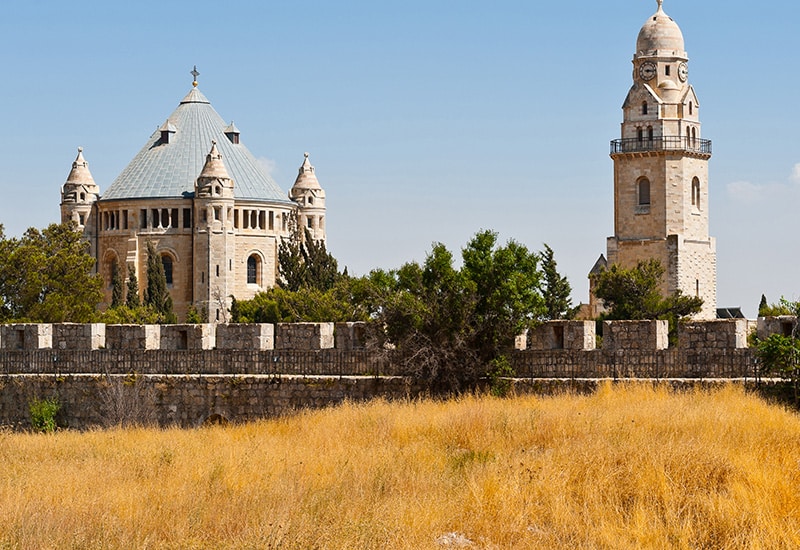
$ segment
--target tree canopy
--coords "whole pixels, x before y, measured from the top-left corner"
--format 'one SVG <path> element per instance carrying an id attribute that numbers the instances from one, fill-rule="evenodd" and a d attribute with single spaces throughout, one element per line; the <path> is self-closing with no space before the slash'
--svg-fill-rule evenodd
<path id="1" fill-rule="evenodd" d="M 65 224 L 53 224 L 42 230 L 30 227 L 21 238 L 6 238 L 0 225 L 0 322 L 16 321 L 49 323 L 58 322 L 90 322 L 94 320 L 97 306 L 102 299 L 102 278 L 92 272 L 96 261 L 88 254 L 88 245 L 73 222 Z"/>
<path id="2" fill-rule="evenodd" d="M 628 320 L 661 319 L 674 320 L 697 313 L 701 310 L 703 302 L 699 297 L 684 296 L 679 290 L 669 296 L 663 297 L 658 289 L 665 270 L 658 260 L 651 259 L 638 262 L 637 266 L 631 269 L 625 269 L 615 264 L 592 275 L 594 283 L 595 295 L 602 300 L 608 311 L 604 318 L 612 320 Z"/>
<path id="3" fill-rule="evenodd" d="M 542 294 L 544 298 L 545 308 L 544 320 L 548 320 L 571 319 L 575 314 L 577 309 L 572 307 L 571 294 L 572 289 L 567 279 L 558 272 L 553 249 L 548 245 L 544 243 L 544 250 L 541 255 L 543 277 L 544 277 Z"/>

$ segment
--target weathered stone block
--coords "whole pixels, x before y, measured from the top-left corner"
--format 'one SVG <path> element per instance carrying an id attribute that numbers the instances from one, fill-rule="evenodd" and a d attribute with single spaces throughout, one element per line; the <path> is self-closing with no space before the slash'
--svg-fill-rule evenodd
<path id="1" fill-rule="evenodd" d="M 54 349 L 69 350 L 91 350 L 100 349 L 106 347 L 106 325 L 98 323 L 92 324 L 59 323 L 53 325 L 53 345 Z"/>
<path id="2" fill-rule="evenodd" d="M 159 349 L 161 344 L 161 334 L 159 325 L 106 325 L 106 349 L 132 350 L 150 350 Z"/>
<path id="3" fill-rule="evenodd" d="M 703 321 L 692 321 L 680 323 L 678 330 L 678 346 L 682 349 L 739 349 L 748 347 L 747 339 L 748 333 L 748 323 L 746 319 L 725 319 L 727 320 Z"/>
<path id="4" fill-rule="evenodd" d="M 51 324 L 12 324 L 0 326 L 0 343 L 2 349 L 13 350 L 25 350 L 48 349 L 52 348 L 52 334 L 53 330 Z"/>
<path id="5" fill-rule="evenodd" d="M 216 344 L 214 326 L 211 324 L 187 324 L 179 325 L 160 325 L 160 332 L 161 343 L 160 348 L 164 350 L 205 350 L 214 349 Z"/>
<path id="6" fill-rule="evenodd" d="M 797 316 L 786 315 L 786 316 L 763 317 L 759 317 L 757 323 L 757 335 L 759 339 L 765 339 L 774 334 L 781 334 L 785 336 L 790 336 L 797 321 Z"/>
<path id="7" fill-rule="evenodd" d="M 245 323 L 233 323 L 229 324 L 216 324 L 216 349 L 244 350 L 270 350 L 274 349 L 274 325 L 263 323 L 243 324 Z"/>
<path id="8" fill-rule="evenodd" d="M 529 337 L 531 350 L 551 350 L 555 349 L 578 350 L 592 350 L 596 348 L 596 331 L 594 321 L 549 321 L 532 330 Z"/>
<path id="9" fill-rule="evenodd" d="M 656 350 L 667 349 L 669 344 L 668 337 L 668 322 L 664 320 L 644 320 L 640 321 L 605 321 L 603 325 L 603 348 L 610 351 L 639 350 Z"/>
<path id="10" fill-rule="evenodd" d="M 276 327 L 275 349 L 282 350 L 310 350 L 329 349 L 334 347 L 334 323 L 278 323 Z"/>
<path id="11" fill-rule="evenodd" d="M 335 324 L 334 330 L 335 344 L 335 349 L 346 351 L 350 350 L 363 349 L 366 347 L 366 323 L 362 322 L 341 322 Z"/>

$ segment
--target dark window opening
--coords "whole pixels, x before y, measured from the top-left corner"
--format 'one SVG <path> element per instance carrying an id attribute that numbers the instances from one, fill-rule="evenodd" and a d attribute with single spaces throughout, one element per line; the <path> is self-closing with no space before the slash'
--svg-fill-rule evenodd
<path id="1" fill-rule="evenodd" d="M 645 178 L 641 178 L 638 183 L 638 205 L 643 206 L 650 205 L 651 201 L 650 196 L 650 182 Z"/>
<path id="2" fill-rule="evenodd" d="M 666 76 L 670 76 L 671 72 L 671 67 L 670 65 L 666 65 L 665 68 L 665 74 Z"/>
<path id="3" fill-rule="evenodd" d="M 191 228 L 192 224 L 191 223 L 191 209 L 187 208 L 186 208 L 184 209 L 183 210 L 183 228 L 187 229 Z"/>
<path id="4" fill-rule="evenodd" d="M 642 113 L 643 115 L 647 115 L 648 113 L 648 106 L 647 102 L 643 102 L 642 105 Z"/>
<path id="5" fill-rule="evenodd" d="M 165 277 L 167 285 L 173 285 L 173 262 L 172 258 L 167 255 L 162 255 L 161 259 L 164 270 Z"/>
<path id="6" fill-rule="evenodd" d="M 258 261 L 256 256 L 252 255 L 253 256 L 248 257 L 247 264 L 247 284 L 257 284 L 258 274 Z"/>

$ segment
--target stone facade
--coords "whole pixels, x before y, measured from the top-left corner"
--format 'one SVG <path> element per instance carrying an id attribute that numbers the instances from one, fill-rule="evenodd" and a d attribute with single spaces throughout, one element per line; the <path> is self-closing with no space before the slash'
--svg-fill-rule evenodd
<path id="1" fill-rule="evenodd" d="M 669 329 L 667 320 L 646 321 L 604 321 L 603 326 L 603 349 L 610 351 L 645 350 L 660 350 L 667 349 L 669 345 Z"/>
<path id="2" fill-rule="evenodd" d="M 700 350 L 717 349 L 739 349 L 748 347 L 748 321 L 744 319 L 732 319 L 728 320 L 683 322 L 678 325 L 678 347 L 685 349 L 696 349 Z"/>
<path id="3" fill-rule="evenodd" d="M 536 350 L 553 350 L 557 349 L 578 350 L 593 350 L 596 346 L 596 329 L 594 321 L 551 321 L 534 328 L 529 334 L 529 349 Z"/>
<path id="4" fill-rule="evenodd" d="M 160 325 L 160 349 L 167 350 L 210 350 L 216 348 L 216 339 L 215 326 L 212 324 L 190 324 L 186 325 Z"/>
<path id="5" fill-rule="evenodd" d="M 334 347 L 334 323 L 278 323 L 276 327 L 276 338 L 275 349 L 280 350 L 291 350 L 295 349 L 310 350 L 314 350 L 329 349 Z"/>
<path id="6" fill-rule="evenodd" d="M 222 350 L 270 350 L 274 349 L 275 338 L 274 331 L 274 325 L 270 324 L 257 323 L 249 324 L 237 323 L 239 324 L 217 324 L 215 328 L 216 330 L 216 348 Z"/>

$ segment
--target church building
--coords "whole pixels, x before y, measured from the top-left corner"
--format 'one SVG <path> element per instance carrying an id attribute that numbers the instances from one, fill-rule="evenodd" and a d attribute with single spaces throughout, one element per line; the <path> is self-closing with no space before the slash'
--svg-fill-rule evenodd
<path id="1" fill-rule="evenodd" d="M 84 234 L 104 281 L 104 307 L 110 305 L 114 270 L 120 268 L 125 279 L 128 268 L 136 273 L 141 293 L 145 284 L 147 241 L 152 242 L 161 258 L 175 311 L 180 319 L 185 318 L 190 306 L 207 311 L 210 322 L 226 321 L 231 296 L 248 300 L 258 292 L 274 285 L 278 276 L 277 256 L 280 242 L 290 236 L 294 224 L 308 229 L 313 239 L 326 241 L 325 196 L 306 153 L 294 185 L 288 195 L 275 183 L 240 139 L 240 131 L 233 122 L 226 123 L 196 86 L 198 72 L 194 69 L 192 88 L 129 164 L 103 193 L 95 182 L 81 148 L 61 191 L 61 222 L 73 220 Z"/>
<path id="2" fill-rule="evenodd" d="M 620 139 L 612 140 L 610 153 L 614 166 L 614 235 L 607 239 L 607 263 L 631 269 L 640 261 L 654 258 L 660 261 L 666 272 L 661 291 L 666 295 L 679 290 L 685 295 L 702 297 L 704 304 L 696 319 L 712 319 L 716 317 L 716 240 L 709 236 L 709 192 L 708 163 L 712 153 L 711 141 L 701 138 L 700 102 L 689 80 L 689 62 L 681 29 L 663 10 L 663 0 L 658 0 L 657 12 L 645 22 L 639 33 L 633 58 L 633 84 L 624 102 Z M 600 306 L 592 295 L 590 309 L 596 313 Z"/>

